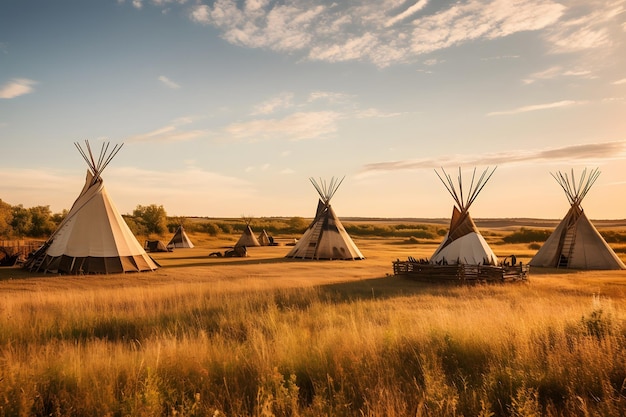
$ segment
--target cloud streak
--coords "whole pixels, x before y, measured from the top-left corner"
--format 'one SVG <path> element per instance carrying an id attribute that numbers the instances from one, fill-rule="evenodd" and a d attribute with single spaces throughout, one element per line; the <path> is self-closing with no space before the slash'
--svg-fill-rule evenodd
<path id="1" fill-rule="evenodd" d="M 126 139 L 127 142 L 172 142 L 189 141 L 208 136 L 211 133 L 207 130 L 199 129 L 184 129 L 183 126 L 193 123 L 194 119 L 187 117 L 183 117 L 173 121 L 169 124 L 149 132 L 135 135 Z"/>
<path id="2" fill-rule="evenodd" d="M 573 106 L 576 105 L 585 104 L 585 101 L 563 100 L 562 101 L 533 105 L 523 106 L 515 109 L 502 111 L 496 111 L 488 113 L 487 112 L 487 116 L 493 116 L 510 115 L 528 112 L 530 112 L 550 109 Z"/>
<path id="3" fill-rule="evenodd" d="M 162 75 L 158 77 L 158 79 L 159 81 L 169 88 L 174 89 L 179 89 L 180 87 L 181 86 L 177 83 L 169 79 L 168 77 Z"/>
<path id="4" fill-rule="evenodd" d="M 37 82 L 29 79 L 21 78 L 12 79 L 12 80 L 0 87 L 0 99 L 12 99 L 23 95 L 28 94 L 34 91 L 33 87 Z"/>
<path id="5" fill-rule="evenodd" d="M 279 110 L 289 108 L 293 106 L 292 102 L 294 95 L 293 93 L 282 93 L 263 102 L 255 106 L 252 112 L 252 115 L 264 115 L 271 114 Z"/>
<path id="6" fill-rule="evenodd" d="M 426 159 L 406 160 L 372 163 L 363 166 L 359 176 L 363 176 L 375 172 L 386 172 L 404 170 L 433 169 L 443 166 L 462 166 L 466 165 L 481 166 L 506 165 L 506 164 L 553 161 L 573 161 L 623 159 L 626 155 L 626 141 L 617 141 L 594 144 L 586 144 L 557 148 L 552 148 L 540 150 L 522 150 L 481 155 L 453 156 L 446 156 L 434 159 Z"/>
<path id="7" fill-rule="evenodd" d="M 337 123 L 342 117 L 341 113 L 330 111 L 320 111 L 318 112 L 297 112 L 282 118 L 262 119 L 256 119 L 245 122 L 235 123 L 228 126 L 223 129 L 223 135 L 230 140 L 244 140 L 252 142 L 264 140 L 290 140 L 295 141 L 327 137 L 335 133 L 338 129 Z"/>

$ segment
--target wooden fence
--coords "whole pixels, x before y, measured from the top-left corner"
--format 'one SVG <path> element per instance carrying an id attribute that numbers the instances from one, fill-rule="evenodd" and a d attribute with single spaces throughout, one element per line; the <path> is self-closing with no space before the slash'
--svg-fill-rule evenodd
<path id="1" fill-rule="evenodd" d="M 0 240 L 0 264 L 6 263 L 9 264 L 14 264 L 19 258 L 26 259 L 29 254 L 37 249 L 46 242 L 45 241 L 33 240 Z"/>
<path id="2" fill-rule="evenodd" d="M 523 281 L 528 279 L 530 268 L 528 265 L 519 264 L 512 266 L 470 265 L 461 264 L 453 265 L 438 265 L 409 261 L 405 261 L 395 260 L 393 264 L 394 275 L 405 276 L 410 279 L 428 282 L 438 282 L 459 283 L 502 282 Z"/>

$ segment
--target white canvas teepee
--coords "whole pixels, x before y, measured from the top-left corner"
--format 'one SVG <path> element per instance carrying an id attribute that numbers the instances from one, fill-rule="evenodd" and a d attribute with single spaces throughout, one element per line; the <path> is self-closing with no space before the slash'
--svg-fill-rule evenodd
<path id="1" fill-rule="evenodd" d="M 330 205 L 330 201 L 343 180 L 339 181 L 332 178 L 329 184 L 324 181 L 316 182 L 313 178 L 309 178 L 320 197 L 317 208 L 315 218 L 293 248 L 285 257 L 289 258 L 343 260 L 357 260 L 364 259 L 364 257 L 343 226 Z"/>
<path id="2" fill-rule="evenodd" d="M 66 217 L 49 239 L 28 261 L 24 266 L 32 271 L 75 274 L 99 274 L 129 272 L 152 271 L 158 268 L 158 264 L 147 254 L 130 230 L 105 189 L 101 174 L 104 169 L 123 146 L 118 144 L 109 152 L 109 143 L 103 144 L 99 157 L 95 160 L 88 142 L 86 140 L 86 150 L 82 149 L 79 144 L 74 143 L 89 167 L 84 187 Z"/>
<path id="3" fill-rule="evenodd" d="M 250 225 L 252 219 L 248 217 L 244 217 L 244 219 L 246 226 L 242 234 L 237 242 L 236 241 L 235 247 L 245 246 L 246 247 L 256 247 L 261 246 L 258 240 L 254 234 Z"/>
<path id="4" fill-rule="evenodd" d="M 435 171 L 437 175 L 453 198 L 456 204 L 453 209 L 449 230 L 444 239 L 430 259 L 432 264 L 456 264 L 479 265 L 497 265 L 498 259 L 478 230 L 469 213 L 470 207 L 493 174 L 495 167 L 490 173 L 488 167 L 477 180 L 475 168 L 466 198 L 464 200 L 462 177 L 460 167 L 458 177 L 458 190 L 450 176 L 441 168 L 445 180 Z"/>
<path id="5" fill-rule="evenodd" d="M 168 248 L 194 248 L 194 245 L 189 238 L 184 229 L 183 225 L 180 225 L 175 232 L 173 236 L 167 245 Z"/>
<path id="6" fill-rule="evenodd" d="M 600 173 L 597 169 L 592 170 L 588 176 L 586 168 L 577 182 L 572 169 L 571 176 L 560 172 L 552 175 L 564 191 L 570 204 L 570 208 L 563 219 L 529 263 L 532 266 L 583 269 L 626 269 L 626 266 L 609 246 L 588 218 L 581 207 L 581 203 L 598 177 Z"/>

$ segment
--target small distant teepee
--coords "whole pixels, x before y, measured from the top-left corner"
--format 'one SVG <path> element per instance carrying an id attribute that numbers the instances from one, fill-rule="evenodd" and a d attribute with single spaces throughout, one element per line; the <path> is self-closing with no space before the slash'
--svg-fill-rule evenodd
<path id="1" fill-rule="evenodd" d="M 265 229 L 263 229 L 261 233 L 260 233 L 258 237 L 258 241 L 261 246 L 270 246 L 272 242 L 271 241 L 270 237 L 267 233 Z"/>
<path id="2" fill-rule="evenodd" d="M 34 271 L 74 274 L 101 274 L 146 271 L 152 271 L 158 268 L 158 264 L 148 255 L 137 240 L 116 208 L 106 190 L 101 176 L 102 172 L 122 147 L 117 145 L 109 152 L 109 143 L 103 144 L 99 156 L 96 160 L 87 141 L 85 151 L 77 142 L 75 145 L 89 167 L 84 187 L 65 218 L 57 229 L 45 243 L 25 264 L 25 268 Z"/>
<path id="3" fill-rule="evenodd" d="M 256 247 L 261 246 L 258 240 L 254 234 L 250 225 L 252 218 L 243 216 L 246 226 L 241 236 L 235 245 L 235 247 L 243 246 L 248 247 Z"/>
<path id="4" fill-rule="evenodd" d="M 176 229 L 174 235 L 171 239 L 167 245 L 168 248 L 193 248 L 194 244 L 191 241 L 186 233 L 182 224 Z"/>
<path id="5" fill-rule="evenodd" d="M 532 266 L 583 269 L 595 269 L 599 270 L 616 269 L 626 269 L 626 266 L 609 246 L 588 218 L 581 207 L 581 203 L 600 174 L 597 168 L 587 174 L 586 168 L 582 173 L 580 179 L 576 181 L 573 170 L 569 176 L 560 172 L 552 175 L 564 191 L 570 204 L 570 208 L 566 215 L 529 263 Z"/>
<path id="6" fill-rule="evenodd" d="M 313 178 L 309 178 L 320 197 L 317 207 L 315 218 L 286 257 L 291 258 L 313 259 L 354 260 L 364 259 L 364 257 L 343 226 L 329 203 L 344 179 L 337 181 L 333 177 L 328 185 L 325 181 L 316 182 Z"/>
<path id="7" fill-rule="evenodd" d="M 474 169 L 468 192 L 465 199 L 461 171 L 459 167 L 458 186 L 455 185 L 451 177 L 442 169 L 442 174 L 446 180 L 436 171 L 437 175 L 453 198 L 456 204 L 453 209 L 449 230 L 443 241 L 431 257 L 430 262 L 434 264 L 457 264 L 480 265 L 497 265 L 498 259 L 478 230 L 469 213 L 470 207 L 493 174 L 495 167 L 490 173 L 488 167 L 477 180 L 476 177 L 476 169 Z"/>

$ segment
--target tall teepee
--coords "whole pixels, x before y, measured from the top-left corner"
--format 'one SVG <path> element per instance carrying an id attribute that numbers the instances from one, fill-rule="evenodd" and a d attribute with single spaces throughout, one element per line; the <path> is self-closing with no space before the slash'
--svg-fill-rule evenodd
<path id="1" fill-rule="evenodd" d="M 309 178 L 320 197 L 318 204 L 315 218 L 286 257 L 291 258 L 314 259 L 333 259 L 352 260 L 365 259 L 350 237 L 329 203 L 343 180 L 338 181 L 333 177 L 328 185 L 325 181 L 316 182 L 313 178 Z"/>
<path id="2" fill-rule="evenodd" d="M 585 168 L 577 182 L 572 169 L 571 176 L 560 172 L 552 175 L 564 191 L 570 204 L 570 209 L 556 228 L 530 262 L 531 266 L 553 267 L 583 269 L 626 269 L 626 266 L 609 246 L 585 214 L 581 206 L 582 201 L 600 174 L 597 168 L 590 171 L 588 176 Z"/>
<path id="3" fill-rule="evenodd" d="M 456 204 L 453 209 L 449 230 L 444 239 L 432 256 L 430 262 L 436 264 L 461 264 L 476 265 L 487 264 L 494 265 L 498 264 L 498 259 L 478 230 L 469 213 L 470 207 L 493 174 L 495 168 L 489 172 L 489 168 L 485 169 L 480 177 L 476 179 L 476 169 L 474 168 L 468 192 L 464 197 L 463 183 L 460 167 L 458 175 L 458 186 L 455 185 L 451 177 L 442 169 L 443 178 L 436 170 L 437 175 L 453 198 Z"/>
<path id="4" fill-rule="evenodd" d="M 84 187 L 66 217 L 49 239 L 28 261 L 24 266 L 32 271 L 75 274 L 90 274 L 150 271 L 157 269 L 158 265 L 145 251 L 130 230 L 105 189 L 101 174 L 123 145 L 115 145 L 109 153 L 109 143 L 102 144 L 99 157 L 95 159 L 87 140 L 85 150 L 76 142 L 77 148 L 89 167 Z"/>
<path id="5" fill-rule="evenodd" d="M 174 235 L 171 239 L 167 245 L 168 248 L 193 248 L 194 244 L 191 241 L 186 233 L 182 224 L 176 229 Z"/>
<path id="6" fill-rule="evenodd" d="M 235 245 L 235 247 L 243 246 L 248 247 L 254 247 L 261 246 L 250 225 L 252 218 L 243 216 L 246 226 L 241 236 Z"/>

